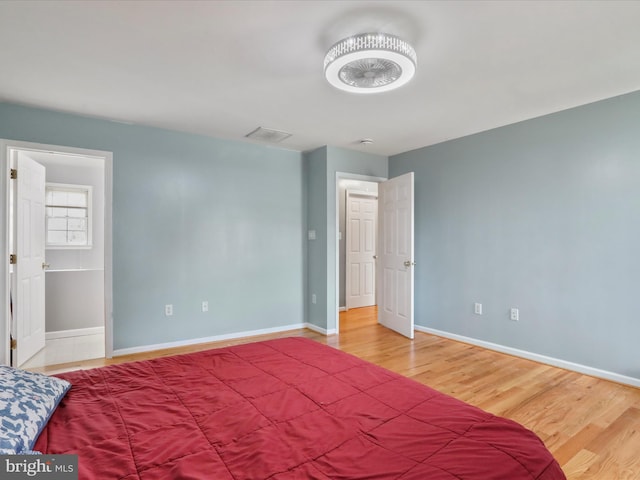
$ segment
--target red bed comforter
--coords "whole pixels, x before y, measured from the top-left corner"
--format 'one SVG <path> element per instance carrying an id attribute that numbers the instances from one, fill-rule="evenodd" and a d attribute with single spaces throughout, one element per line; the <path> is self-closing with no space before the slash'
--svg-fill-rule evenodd
<path id="1" fill-rule="evenodd" d="M 293 480 L 324 479 L 481 480 L 565 479 L 560 467 L 536 435 L 513 421 L 492 415 L 411 380 L 337 350 L 304 338 L 288 338 L 68 373 L 59 375 L 73 384 L 37 441 L 35 449 L 47 453 L 79 453 L 80 479 L 199 479 L 228 480 L 253 479 Z"/>

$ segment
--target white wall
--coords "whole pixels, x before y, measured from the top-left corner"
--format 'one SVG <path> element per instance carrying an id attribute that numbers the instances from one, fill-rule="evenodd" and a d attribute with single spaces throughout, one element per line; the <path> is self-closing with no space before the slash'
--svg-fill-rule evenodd
<path id="1" fill-rule="evenodd" d="M 93 187 L 92 209 L 93 213 L 92 232 L 93 246 L 89 249 L 47 249 L 46 256 L 51 270 L 61 270 L 78 269 L 89 270 L 104 269 L 104 166 L 89 158 L 87 166 L 71 165 L 48 161 L 44 159 L 38 158 L 38 162 L 46 167 L 46 182 L 88 185 Z"/>
<path id="2" fill-rule="evenodd" d="M 81 249 L 46 249 L 46 260 L 50 266 L 46 275 L 46 332 L 96 327 L 104 325 L 104 168 L 103 162 L 92 159 L 77 159 L 71 163 L 63 161 L 57 156 L 46 157 L 39 154 L 35 159 L 46 167 L 46 182 L 93 186 L 92 205 L 92 247 Z"/>

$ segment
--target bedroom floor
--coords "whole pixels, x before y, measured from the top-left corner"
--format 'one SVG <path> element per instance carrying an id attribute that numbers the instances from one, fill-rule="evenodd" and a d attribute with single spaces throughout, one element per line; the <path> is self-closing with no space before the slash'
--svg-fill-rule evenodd
<path id="1" fill-rule="evenodd" d="M 640 480 L 640 389 L 611 382 L 417 331 L 413 342 L 377 324 L 377 307 L 367 307 L 340 313 L 340 335 L 324 336 L 306 329 L 221 342 L 105 359 L 92 360 L 34 369 L 48 373 L 113 364 L 287 336 L 303 336 L 324 343 L 411 378 L 492 413 L 510 418 L 522 424 L 539 435 L 563 468 L 568 480 Z"/>
<path id="2" fill-rule="evenodd" d="M 91 359 L 104 358 L 105 354 L 105 340 L 104 333 L 96 334 L 58 338 L 47 340 L 44 348 L 25 363 L 21 368 L 32 369 L 55 365 L 86 361 Z"/>

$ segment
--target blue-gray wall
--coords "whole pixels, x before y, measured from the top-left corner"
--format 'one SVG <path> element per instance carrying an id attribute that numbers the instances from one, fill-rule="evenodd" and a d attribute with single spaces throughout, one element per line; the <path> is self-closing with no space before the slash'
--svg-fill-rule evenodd
<path id="1" fill-rule="evenodd" d="M 640 281 L 640 93 L 634 93 L 390 157 L 390 178 L 411 171 L 415 171 L 416 305 L 416 324 L 431 328 L 573 362 L 640 379 L 640 304 L 638 300 Z M 509 321 L 509 308 L 520 308 L 520 322 Z M 484 315 L 473 315 L 473 302 L 483 303 Z"/>
<path id="2" fill-rule="evenodd" d="M 337 236 L 336 221 L 337 205 L 336 176 L 338 172 L 385 178 L 388 173 L 388 157 L 329 146 L 326 146 L 305 154 L 305 162 L 307 162 L 308 181 L 307 216 L 308 228 L 316 231 L 316 240 L 308 241 L 309 295 L 316 294 L 317 304 L 309 303 L 308 320 L 313 324 L 329 331 L 335 330 L 336 326 L 335 322 L 338 302 L 336 290 L 336 242 Z"/>
<path id="3" fill-rule="evenodd" d="M 0 138 L 109 151 L 113 152 L 113 257 L 114 349 L 120 349 L 302 323 L 304 319 L 304 204 L 302 154 L 298 152 L 147 127 L 126 125 L 107 121 L 0 103 Z M 174 316 L 164 316 L 164 304 L 174 304 Z M 209 300 L 209 313 L 201 313 L 202 300 Z"/>
<path id="4" fill-rule="evenodd" d="M 114 348 L 119 349 L 309 322 L 328 330 L 335 329 L 336 171 L 387 178 L 413 170 L 416 175 L 416 324 L 640 379 L 640 357 L 636 344 L 640 334 L 639 309 L 634 299 L 640 282 L 640 150 L 640 93 L 634 93 L 399 155 L 390 158 L 326 146 L 306 154 L 281 149 L 112 122 L 0 103 L 0 138 L 113 151 L 113 186 Z M 520 308 L 520 322 L 510 322 L 507 314 L 510 307 Z M 483 303 L 484 316 L 473 315 L 473 302 Z M 163 305 L 173 303 L 175 316 L 164 317 Z M 202 299 L 211 302 L 208 315 L 199 311 Z M 316 241 L 307 240 L 308 229 L 316 230 Z M 311 292 L 317 295 L 317 304 L 310 305 Z"/>
<path id="5" fill-rule="evenodd" d="M 311 152 L 305 153 L 305 171 L 307 178 L 307 229 L 315 231 L 316 239 L 307 241 L 308 296 L 307 301 L 307 322 L 326 330 L 327 306 L 326 300 L 327 290 L 327 271 L 326 267 L 327 241 L 326 209 L 327 199 L 327 183 L 326 179 L 327 157 L 327 147 L 322 147 Z M 316 295 L 316 304 L 311 303 L 311 295 Z"/>

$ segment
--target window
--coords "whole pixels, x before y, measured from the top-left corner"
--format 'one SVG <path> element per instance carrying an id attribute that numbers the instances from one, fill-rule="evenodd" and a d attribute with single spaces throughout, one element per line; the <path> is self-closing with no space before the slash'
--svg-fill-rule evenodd
<path id="1" fill-rule="evenodd" d="M 46 236 L 46 247 L 51 248 L 86 248 L 92 246 L 91 223 L 91 209 L 92 187 L 88 186 L 47 183 L 45 196 Z"/>

